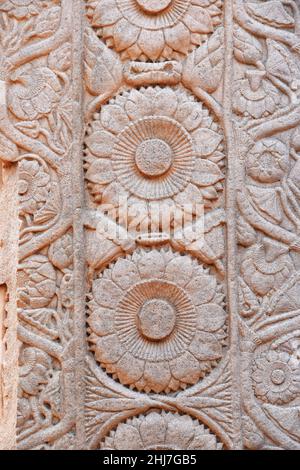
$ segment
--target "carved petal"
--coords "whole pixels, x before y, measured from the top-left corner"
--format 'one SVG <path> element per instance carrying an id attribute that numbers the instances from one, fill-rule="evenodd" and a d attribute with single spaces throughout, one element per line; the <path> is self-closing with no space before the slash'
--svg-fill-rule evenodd
<path id="1" fill-rule="evenodd" d="M 195 142 L 195 147 L 198 154 L 203 157 L 208 156 L 215 151 L 222 140 L 222 135 L 210 129 L 203 129 L 196 130 L 193 134 L 193 138 Z"/>
<path id="2" fill-rule="evenodd" d="M 142 422 L 140 426 L 140 430 L 143 441 L 145 448 L 151 447 L 159 442 L 164 444 L 165 439 L 166 427 L 166 423 L 163 417 L 158 413 L 154 412 L 146 416 L 146 417 Z"/>
<path id="3" fill-rule="evenodd" d="M 195 437 L 187 448 L 193 450 L 191 449 L 202 450 L 200 449 L 207 450 L 216 450 L 216 439 L 214 435 L 197 435 L 199 436 L 195 436 Z"/>
<path id="4" fill-rule="evenodd" d="M 182 416 L 178 416 L 174 421 L 169 421 L 166 434 L 166 438 L 165 445 L 173 445 L 177 443 L 182 448 L 187 448 L 187 446 L 192 440 L 194 436 L 195 431 L 194 429 L 193 422 L 190 416 L 186 415 Z M 180 428 L 180 436 L 178 431 Z"/>
<path id="5" fill-rule="evenodd" d="M 127 112 L 129 116 L 132 120 L 136 120 L 148 115 L 152 115 L 152 109 L 153 103 L 149 100 L 147 96 L 136 90 L 132 90 L 130 94 L 130 99 L 126 103 L 125 107 Z"/>
<path id="6" fill-rule="evenodd" d="M 212 360 L 220 359 L 222 355 L 222 348 L 221 346 L 213 334 L 200 331 L 198 331 L 195 336 L 189 348 L 190 352 L 198 359 L 201 361 Z"/>
<path id="7" fill-rule="evenodd" d="M 96 301 L 100 306 L 111 308 L 115 308 L 123 294 L 121 289 L 113 282 L 107 279 L 98 279 L 93 282 L 93 294 Z"/>
<path id="8" fill-rule="evenodd" d="M 183 207 L 185 206 L 185 210 L 188 210 L 187 204 L 191 205 L 190 214 L 191 212 L 195 213 L 196 210 L 199 210 L 198 215 L 202 215 L 200 214 L 199 213 L 201 208 L 195 206 L 201 204 L 203 199 L 202 196 L 202 189 L 201 191 L 193 184 L 189 184 L 184 190 L 174 197 L 175 202 Z"/>
<path id="9" fill-rule="evenodd" d="M 126 197 L 127 193 L 120 185 L 118 182 L 114 181 L 108 185 L 104 190 L 102 194 L 102 201 L 101 199 L 102 204 L 108 204 L 111 208 L 111 206 L 118 207 L 121 199 L 125 200 L 123 199 Z"/>
<path id="10" fill-rule="evenodd" d="M 199 378 L 200 373 L 199 364 L 195 357 L 189 352 L 185 352 L 185 353 L 174 360 L 170 362 L 170 366 L 172 375 L 177 379 L 183 382 L 188 383 L 192 383 L 190 384 L 196 383 Z"/>
<path id="11" fill-rule="evenodd" d="M 98 308 L 89 315 L 88 319 L 88 323 L 91 328 L 96 335 L 103 336 L 113 333 L 114 327 L 114 311 L 109 309 Z"/>
<path id="12" fill-rule="evenodd" d="M 95 352 L 95 356 L 97 360 L 101 363 L 109 364 L 116 363 L 125 352 L 122 346 L 119 341 L 118 337 L 114 334 L 115 335 L 106 336 L 98 339 L 96 345 Z"/>
<path id="13" fill-rule="evenodd" d="M 171 374 L 169 368 L 167 360 L 162 362 L 146 362 L 145 368 L 144 377 L 147 383 L 147 386 L 151 388 L 154 392 L 159 393 L 163 391 L 168 385 L 171 379 Z"/>
<path id="14" fill-rule="evenodd" d="M 177 97 L 175 93 L 172 89 L 166 88 L 165 88 L 157 94 L 155 101 L 153 104 L 154 106 L 153 113 L 158 115 L 162 115 L 166 116 L 173 117 L 177 107 Z"/>
<path id="15" fill-rule="evenodd" d="M 114 443 L 115 441 L 115 446 L 116 450 L 142 450 L 143 446 L 140 435 L 136 427 L 132 426 L 127 423 L 126 424 L 120 423 L 117 428 Z"/>
<path id="16" fill-rule="evenodd" d="M 129 23 L 126 19 L 122 18 L 115 26 L 114 31 L 115 47 L 118 52 L 122 51 L 134 44 L 138 38 L 140 31 L 140 29 L 133 25 Z"/>
<path id="17" fill-rule="evenodd" d="M 195 305 L 201 305 L 205 303 L 210 302 L 215 294 L 216 282 L 215 278 L 205 274 L 196 277 L 192 279 L 186 287 L 186 289 Z"/>
<path id="18" fill-rule="evenodd" d="M 203 115 L 202 112 L 202 103 L 196 103 L 187 101 L 181 104 L 180 104 L 178 108 L 176 113 L 176 117 L 188 131 L 192 131 L 199 127 L 201 123 Z"/>
<path id="19" fill-rule="evenodd" d="M 203 305 L 198 307 L 197 310 L 198 319 L 197 320 L 197 327 L 202 330 L 209 332 L 214 332 L 220 329 L 224 325 L 226 318 L 226 313 L 223 308 L 218 305 L 211 303 L 212 304 Z"/>
<path id="20" fill-rule="evenodd" d="M 123 108 L 117 105 L 108 105 L 103 108 L 101 114 L 101 121 L 103 125 L 107 130 L 116 134 L 122 131 L 125 126 L 129 123 L 129 119 Z"/>
<path id="21" fill-rule="evenodd" d="M 118 371 L 118 376 L 121 382 L 126 385 L 129 385 L 136 382 L 142 377 L 144 369 L 144 361 L 133 357 L 130 353 L 126 353 L 121 358 L 118 363 L 116 368 Z"/>
<path id="22" fill-rule="evenodd" d="M 194 6 L 189 9 L 187 14 L 184 16 L 183 20 L 184 24 L 188 27 L 191 32 L 196 33 L 209 33 L 213 31 L 213 26 L 211 18 L 209 14 L 206 9 L 199 7 Z"/>
<path id="23" fill-rule="evenodd" d="M 158 30 L 154 31 L 143 29 L 139 37 L 138 44 L 143 53 L 151 60 L 157 60 L 164 48 L 164 39 L 163 32 Z"/>
<path id="24" fill-rule="evenodd" d="M 103 131 L 97 131 L 92 134 L 86 139 L 86 143 L 88 147 L 93 154 L 98 157 L 106 157 L 110 156 L 112 151 L 115 140 L 114 135 L 109 132 Z"/>
<path id="25" fill-rule="evenodd" d="M 107 184 L 113 181 L 115 177 L 112 168 L 111 163 L 109 160 L 103 159 L 96 159 L 92 164 L 88 170 L 86 174 L 86 179 L 93 183 L 103 184 Z"/>
<path id="26" fill-rule="evenodd" d="M 209 186 L 221 181 L 224 177 L 219 168 L 216 164 L 208 160 L 197 159 L 195 165 L 195 169 L 193 175 L 193 182 L 200 186 Z"/>
<path id="27" fill-rule="evenodd" d="M 155 250 L 144 255 L 140 260 L 138 266 L 139 271 L 142 278 L 162 277 L 165 271 L 165 262 L 161 254 Z"/>
<path id="28" fill-rule="evenodd" d="M 179 22 L 174 26 L 170 28 L 165 29 L 164 33 L 167 45 L 173 49 L 178 52 L 185 53 L 189 46 L 190 42 L 190 33 L 187 27 L 183 23 Z"/>
<path id="29" fill-rule="evenodd" d="M 115 3 L 110 0 L 103 0 L 97 4 L 93 17 L 93 26 L 105 26 L 112 25 L 122 17 L 121 13 L 117 7 Z"/>
<path id="30" fill-rule="evenodd" d="M 193 269 L 191 258 L 183 257 L 179 256 L 171 260 L 168 264 L 166 268 L 166 274 L 165 276 L 168 281 L 174 282 L 181 286 L 185 286 L 189 281 L 192 277 Z"/>
<path id="31" fill-rule="evenodd" d="M 131 261 L 123 259 L 119 259 L 116 263 L 113 269 L 112 274 L 112 279 L 117 285 L 123 289 L 127 289 L 136 282 L 140 281 L 140 277 L 136 265 Z"/>

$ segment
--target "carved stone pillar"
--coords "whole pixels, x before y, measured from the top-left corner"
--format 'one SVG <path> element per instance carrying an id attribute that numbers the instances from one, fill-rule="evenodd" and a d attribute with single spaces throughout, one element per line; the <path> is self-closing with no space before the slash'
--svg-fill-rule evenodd
<path id="1" fill-rule="evenodd" d="M 194 0 L 4 0 L 0 5 L 0 157 L 2 162 L 0 248 L 0 447 L 24 449 L 300 449 L 300 277 L 300 191 L 299 168 L 300 142 L 300 68 L 299 5 L 296 1 Z"/>

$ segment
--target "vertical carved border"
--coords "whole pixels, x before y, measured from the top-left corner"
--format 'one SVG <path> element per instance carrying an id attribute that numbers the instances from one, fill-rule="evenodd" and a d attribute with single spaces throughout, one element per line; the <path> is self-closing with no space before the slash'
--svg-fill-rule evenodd
<path id="1" fill-rule="evenodd" d="M 237 249 L 237 268 L 236 277 L 239 288 L 239 311 L 240 367 L 242 430 L 244 448 L 259 450 L 299 450 L 300 439 L 299 428 L 300 379 L 299 374 L 300 308 L 299 254 L 300 198 L 299 185 L 299 90 L 300 86 L 299 39 L 299 1 L 283 2 L 272 2 L 274 9 L 267 11 L 268 2 L 251 3 L 244 0 L 234 0 L 234 25 L 233 40 L 234 52 L 232 67 L 234 71 L 232 120 L 234 127 L 236 149 Z"/>
<path id="2" fill-rule="evenodd" d="M 72 169 L 73 197 L 72 203 L 73 205 L 73 227 L 74 239 L 73 238 L 74 259 L 74 364 L 76 420 L 76 449 L 85 449 L 84 407 L 84 385 L 83 378 L 85 373 L 86 339 L 86 315 L 85 254 L 84 229 L 83 222 L 84 194 L 83 155 L 83 140 L 85 129 L 83 106 L 83 59 L 84 37 L 84 0 L 75 0 L 72 2 L 73 24 L 73 59 L 72 70 L 74 91 L 73 114 L 73 138 Z"/>
<path id="3" fill-rule="evenodd" d="M 215 370 L 202 388 L 201 381 L 192 388 L 178 393 L 175 398 L 158 394 L 163 389 L 157 388 L 157 394 L 145 392 L 143 384 L 137 392 L 134 387 L 125 387 L 110 377 L 115 371 L 114 367 L 106 366 L 105 358 L 101 368 L 89 355 L 86 380 L 87 384 L 86 407 L 87 433 L 90 448 L 98 448 L 108 432 L 116 430 L 116 426 L 130 417 L 139 415 L 153 409 L 170 411 L 170 402 L 179 413 L 190 414 L 206 425 L 221 438 L 228 449 L 241 449 L 240 400 L 238 351 L 237 294 L 235 257 L 236 253 L 235 218 L 235 161 L 233 132 L 231 120 L 232 78 L 232 2 L 225 0 L 225 53 L 223 36 L 221 29 L 216 32 L 214 45 L 212 49 L 220 47 L 221 51 L 219 60 L 214 57 L 213 64 L 202 63 L 193 51 L 183 64 L 183 86 L 191 91 L 197 99 L 211 109 L 224 130 L 227 143 L 227 167 L 230 171 L 226 184 L 226 215 L 228 227 L 225 237 L 227 241 L 228 279 L 228 302 L 229 324 L 231 344 L 226 358 L 220 368 Z M 87 89 L 96 97 L 90 101 L 87 114 L 90 120 L 101 121 L 100 108 L 111 97 L 115 96 L 118 86 L 122 92 L 127 90 L 126 83 L 122 82 L 122 63 L 114 51 L 114 41 L 109 41 L 110 48 L 97 38 L 91 28 L 86 31 L 90 43 L 86 50 L 90 53 L 87 62 Z M 111 248 L 111 254 L 102 251 L 102 258 L 97 251 L 96 236 L 91 241 L 98 259 L 86 260 L 90 267 L 91 279 L 95 272 L 95 285 L 99 281 L 101 270 L 105 270 L 104 278 L 110 280 L 112 267 L 105 269 L 106 265 L 118 257 L 124 258 L 128 251 L 127 260 L 131 260 L 131 251 L 136 247 L 132 246 Z M 224 429 L 213 412 L 197 408 L 197 404 L 208 396 L 215 396 L 214 386 L 218 387 L 221 383 L 224 388 L 224 394 L 221 399 L 224 405 Z M 212 90 L 216 90 L 221 79 L 225 68 L 225 86 L 222 97 L 225 108 L 213 96 Z M 101 80 L 97 81 L 95 70 L 103 71 L 105 87 L 109 88 L 107 95 L 103 92 Z M 143 91 L 152 84 L 146 76 L 139 84 Z M 86 157 L 87 181 L 95 169 L 90 167 L 91 163 Z M 96 287 L 88 294 L 89 304 L 93 306 Z M 214 83 L 205 84 L 205 76 L 215 77 L 216 87 Z M 87 223 L 88 228 L 95 230 L 95 220 Z M 91 127 L 86 147 L 90 147 L 88 141 L 95 132 Z M 101 154 L 101 139 L 94 144 L 99 146 L 99 154 Z M 135 83 L 130 83 L 129 92 L 134 90 Z M 102 192 L 95 187 L 95 195 Z M 100 356 L 99 348 L 97 361 L 101 363 Z M 184 252 L 186 247 L 181 247 L 179 251 Z M 96 347 L 92 346 L 90 351 L 95 351 Z M 216 38 L 219 33 L 220 44 Z M 100 294 L 104 296 L 103 286 Z M 178 83 L 182 80 L 179 73 Z M 97 31 L 97 19 L 94 27 Z M 89 334 L 94 331 L 92 325 Z M 226 63 L 223 70 L 223 66 L 224 58 Z M 111 401 L 108 405 L 107 396 Z M 107 34 L 111 35 L 111 28 Z M 100 164 L 98 170 L 101 175 Z M 200 77 L 197 77 L 197 69 Z"/>
<path id="4" fill-rule="evenodd" d="M 16 428 L 17 404 L 18 374 L 18 361 L 16 291 L 16 279 L 18 259 L 18 243 L 17 182 L 18 174 L 15 166 L 7 165 L 6 167 L 1 163 L 2 168 L 0 186 L 0 297 L 0 349 L 0 450 L 10 450 L 15 448 L 16 440 L 15 432 Z"/>
<path id="5" fill-rule="evenodd" d="M 233 422 L 235 431 L 234 448 L 238 449 L 242 448 L 241 418 L 240 413 L 241 411 L 239 353 L 238 309 L 237 259 L 236 224 L 236 179 L 237 175 L 236 170 L 236 151 L 232 120 L 232 104 L 233 62 L 233 0 L 225 0 L 224 7 L 225 52 L 224 81 L 224 97 L 223 101 L 224 109 L 224 132 L 227 144 L 227 164 L 226 187 L 227 250 L 227 295 L 229 318 L 230 346 L 232 380 L 232 408 L 234 416 Z"/>

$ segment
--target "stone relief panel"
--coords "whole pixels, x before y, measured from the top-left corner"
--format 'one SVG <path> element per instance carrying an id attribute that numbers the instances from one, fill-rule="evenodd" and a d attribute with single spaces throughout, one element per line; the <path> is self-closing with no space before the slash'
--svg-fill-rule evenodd
<path id="1" fill-rule="evenodd" d="M 237 187 L 238 221 L 237 228 L 239 261 L 240 327 L 241 349 L 242 397 L 244 417 L 243 433 L 245 446 L 251 449 L 273 448 L 300 449 L 299 423 L 300 376 L 299 361 L 299 196 L 297 170 L 298 166 L 299 100 L 299 4 L 275 1 L 254 3 L 237 1 L 235 10 L 234 43 L 234 92 L 233 106 L 236 136 L 240 151 L 237 157 L 237 167 L 238 183 Z"/>
<path id="2" fill-rule="evenodd" d="M 87 340 L 90 352 L 87 357 L 85 412 L 87 443 L 89 448 L 123 448 L 131 438 L 130 429 L 137 437 L 140 448 L 187 448 L 186 436 L 170 431 L 185 421 L 188 435 L 197 449 L 232 448 L 238 437 L 232 417 L 232 380 L 228 308 L 226 296 L 225 215 L 226 142 L 224 124 L 224 47 L 223 6 L 221 2 L 156 2 L 152 1 L 110 2 L 87 2 L 88 25 L 85 32 L 86 116 L 87 121 L 84 163 L 88 211 L 85 216 L 88 281 Z M 151 445 L 143 437 L 143 427 L 148 425 L 158 438 Z M 180 227 L 178 214 L 184 211 L 188 204 L 189 223 Z M 209 404 L 214 396 L 219 398 L 217 410 Z"/>
<path id="3" fill-rule="evenodd" d="M 73 371 L 70 363 L 74 357 L 72 340 L 74 316 L 73 309 L 74 300 L 72 279 L 73 271 L 72 209 L 70 168 L 72 157 L 72 119 L 74 92 L 72 85 L 72 63 L 70 9 L 70 1 L 8 1 L 0 3 L 1 21 L 1 82 L 6 89 L 6 107 L 1 107 L 1 146 L 6 147 L 1 156 L 5 163 L 17 169 L 18 180 L 19 240 L 19 262 L 17 278 L 17 300 L 15 313 L 18 317 L 19 363 L 18 396 L 16 423 L 17 447 L 21 449 L 61 448 L 74 446 L 73 428 L 74 424 L 70 401 L 73 382 Z"/>
<path id="4" fill-rule="evenodd" d="M 250 2 L 243 0 L 5 0 L 0 3 L 0 158 L 13 192 L 6 183 L 0 197 L 9 203 L 12 226 L 0 232 L 4 240 L 8 232 L 16 247 L 12 255 L 3 257 L 0 290 L 0 337 L 19 360 L 18 377 L 7 379 L 7 363 L 0 367 L 0 431 L 8 398 L 16 424 L 10 422 L 9 446 L 24 449 L 129 449 L 192 449 L 299 449 L 300 339 L 299 307 L 300 195 L 299 178 L 300 126 L 299 4 L 293 0 L 273 0 Z"/>

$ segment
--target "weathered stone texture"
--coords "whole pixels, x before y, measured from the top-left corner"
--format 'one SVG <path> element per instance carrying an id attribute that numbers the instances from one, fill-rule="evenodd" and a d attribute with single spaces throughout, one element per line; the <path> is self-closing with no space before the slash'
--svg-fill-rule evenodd
<path id="1" fill-rule="evenodd" d="M 0 157 L 2 166 L 0 196 L 0 449 L 300 449 L 300 188 L 299 169 L 300 147 L 300 25 L 298 1 L 265 0 L 3 0 L 0 4 Z"/>

